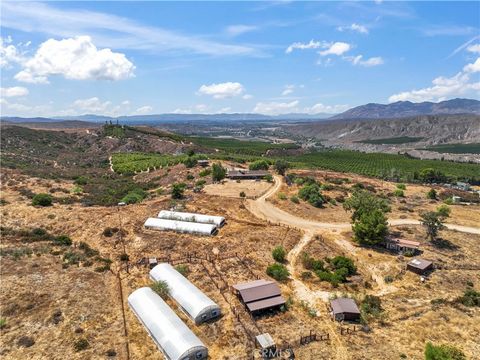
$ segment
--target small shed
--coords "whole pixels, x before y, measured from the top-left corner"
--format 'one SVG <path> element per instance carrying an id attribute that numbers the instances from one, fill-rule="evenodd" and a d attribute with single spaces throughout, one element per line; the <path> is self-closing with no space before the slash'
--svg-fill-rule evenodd
<path id="1" fill-rule="evenodd" d="M 209 165 L 209 160 L 198 160 L 197 162 L 199 166 L 204 167 L 208 167 Z"/>
<path id="2" fill-rule="evenodd" d="M 256 342 L 258 345 L 260 349 L 261 356 L 265 359 L 276 357 L 276 345 L 273 339 L 269 333 L 265 333 L 256 336 Z"/>
<path id="3" fill-rule="evenodd" d="M 286 301 L 282 296 L 278 284 L 272 281 L 264 280 L 256 280 L 251 282 L 238 284 L 232 287 L 250 313 L 254 314 L 273 309 L 277 309 L 284 305 Z"/>
<path id="4" fill-rule="evenodd" d="M 332 310 L 331 313 L 333 319 L 337 321 L 341 321 L 345 320 L 350 321 L 356 321 L 360 319 L 360 311 L 354 300 L 349 298 L 338 298 L 330 301 L 330 305 Z"/>
<path id="5" fill-rule="evenodd" d="M 262 179 L 266 176 L 271 174 L 267 171 L 261 170 L 247 170 L 241 169 L 239 170 L 232 170 L 228 172 L 227 177 L 230 179 Z"/>
<path id="6" fill-rule="evenodd" d="M 462 200 L 463 199 L 459 196 L 452 196 L 452 202 L 455 203 L 460 203 Z"/>
<path id="7" fill-rule="evenodd" d="M 411 260 L 411 261 L 407 263 L 407 269 L 413 272 L 421 275 L 433 269 L 433 263 L 430 261 L 418 258 L 416 258 Z"/>
<path id="8" fill-rule="evenodd" d="M 392 250 L 402 252 L 406 252 L 408 251 L 415 252 L 419 250 L 420 244 L 419 242 L 402 239 L 387 239 L 385 244 L 386 248 Z"/>

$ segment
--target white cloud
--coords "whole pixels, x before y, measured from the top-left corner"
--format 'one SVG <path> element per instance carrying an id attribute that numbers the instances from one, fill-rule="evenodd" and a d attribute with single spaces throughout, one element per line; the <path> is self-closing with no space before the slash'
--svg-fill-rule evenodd
<path id="1" fill-rule="evenodd" d="M 242 96 L 242 99 L 247 100 L 254 98 L 252 97 L 254 96 L 250 94 L 246 94 Z"/>
<path id="2" fill-rule="evenodd" d="M 259 28 L 256 26 L 238 24 L 240 25 L 234 25 L 228 26 L 225 30 L 229 36 L 236 36 L 257 30 Z"/>
<path id="3" fill-rule="evenodd" d="M 327 48 L 328 49 L 319 52 L 320 56 L 335 55 L 340 56 L 351 49 L 351 45 L 347 43 L 343 42 L 336 42 L 332 44 Z"/>
<path id="4" fill-rule="evenodd" d="M 24 3 L 1 1 L 2 27 L 36 34 L 40 33 L 56 37 L 73 37 L 79 34 L 89 34 L 98 46 L 122 49 L 132 49 L 145 51 L 166 52 L 174 54 L 189 52 L 216 56 L 245 55 L 257 56 L 263 52 L 252 46 L 226 44 L 208 39 L 200 34 L 187 35 L 166 29 L 147 25 L 122 17 L 106 13 L 75 9 L 61 9 L 48 4 L 31 2 L 28 6 Z"/>
<path id="5" fill-rule="evenodd" d="M 15 63 L 20 63 L 24 61 L 24 59 L 22 55 L 16 46 L 12 44 L 12 40 L 10 37 L 4 38 L 6 39 L 0 37 L 0 67 L 3 68 L 8 67 Z"/>
<path id="6" fill-rule="evenodd" d="M 372 57 L 365 60 L 361 60 L 363 59 L 363 55 L 357 55 L 359 56 L 345 57 L 346 60 L 351 61 L 353 65 L 355 65 L 367 67 L 371 67 L 381 65 L 385 62 L 384 61 L 381 57 Z"/>
<path id="7" fill-rule="evenodd" d="M 354 31 L 357 32 L 364 34 L 368 34 L 369 32 L 368 28 L 366 26 L 354 23 L 353 23 L 349 26 L 341 26 L 337 27 L 337 30 L 342 32 L 348 30 Z"/>
<path id="8" fill-rule="evenodd" d="M 209 85 L 203 85 L 199 88 L 198 93 L 202 95 L 207 95 L 212 96 L 216 99 L 220 99 L 229 98 L 242 95 L 245 90 L 242 84 L 235 82 L 227 82 L 223 83 L 214 84 Z"/>
<path id="9" fill-rule="evenodd" d="M 474 63 L 465 65 L 463 69 L 464 70 L 449 78 L 441 76 L 436 78 L 432 81 L 432 86 L 421 89 L 402 92 L 389 97 L 389 102 L 404 101 L 412 101 L 416 102 L 429 101 L 442 101 L 452 97 L 464 95 L 470 93 L 479 94 L 480 88 L 480 81 L 471 81 L 471 74 L 480 71 L 480 58 L 478 58 Z"/>
<path id="10" fill-rule="evenodd" d="M 147 114 L 152 112 L 153 108 L 150 106 L 147 105 L 145 106 L 140 107 L 135 110 L 134 114 L 138 115 L 142 115 Z"/>
<path id="11" fill-rule="evenodd" d="M 304 111 L 309 114 L 327 113 L 332 114 L 336 114 L 348 110 L 349 106 L 347 105 L 325 105 L 321 103 L 317 103 L 311 107 L 305 109 Z"/>
<path id="12" fill-rule="evenodd" d="M 292 93 L 293 93 L 294 89 L 295 89 L 295 85 L 285 85 L 283 92 L 281 94 L 282 96 L 286 96 Z"/>
<path id="13" fill-rule="evenodd" d="M 28 95 L 29 92 L 27 88 L 23 87 L 16 86 L 14 87 L 4 88 L 0 88 L 0 96 L 3 97 L 19 97 Z"/>
<path id="14" fill-rule="evenodd" d="M 471 45 L 467 47 L 467 51 L 474 53 L 479 53 L 480 55 L 480 44 L 473 44 L 475 45 Z"/>
<path id="15" fill-rule="evenodd" d="M 305 43 L 297 42 L 294 43 L 289 46 L 288 47 L 285 52 L 288 54 L 294 52 L 292 51 L 296 49 L 300 50 L 311 49 L 316 49 L 325 47 L 325 42 L 315 41 L 312 39 L 309 43 Z"/>
<path id="16" fill-rule="evenodd" d="M 81 99 L 76 100 L 73 102 L 73 106 L 80 111 L 84 111 L 90 114 L 104 114 L 110 106 L 112 102 L 108 101 L 103 102 L 97 97 L 91 97 L 93 98 Z"/>
<path id="17" fill-rule="evenodd" d="M 274 102 L 264 103 L 260 102 L 256 104 L 255 108 L 253 110 L 254 113 L 258 113 L 268 115 L 277 115 L 294 112 L 298 112 L 298 108 L 299 100 L 294 101 L 285 103 L 286 102 Z"/>
<path id="18" fill-rule="evenodd" d="M 68 79 L 81 80 L 93 79 L 98 80 L 119 80 L 132 77 L 135 66 L 128 60 L 124 54 L 113 52 L 107 48 L 99 50 L 92 42 L 90 36 L 78 36 L 78 37 L 60 40 L 50 39 L 40 45 L 34 56 L 28 60 L 23 64 L 24 69 L 15 75 L 15 80 L 32 83 L 48 83 L 48 77 L 54 75 L 61 75 Z"/>

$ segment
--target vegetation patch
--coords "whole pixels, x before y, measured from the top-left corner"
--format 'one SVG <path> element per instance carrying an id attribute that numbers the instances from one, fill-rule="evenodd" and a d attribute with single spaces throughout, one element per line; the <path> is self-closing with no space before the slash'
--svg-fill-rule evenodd
<path id="1" fill-rule="evenodd" d="M 441 153 L 462 154 L 480 154 L 480 143 L 476 143 L 464 144 L 456 143 L 458 144 L 446 144 L 436 145 L 430 146 L 419 150 L 426 150 L 433 151 Z"/>
<path id="2" fill-rule="evenodd" d="M 372 144 L 378 144 L 383 145 L 383 144 L 387 145 L 392 144 L 400 144 L 413 143 L 418 142 L 424 139 L 423 137 L 412 137 L 405 136 L 401 137 L 385 138 L 377 139 L 365 140 L 357 141 L 357 143 Z"/>

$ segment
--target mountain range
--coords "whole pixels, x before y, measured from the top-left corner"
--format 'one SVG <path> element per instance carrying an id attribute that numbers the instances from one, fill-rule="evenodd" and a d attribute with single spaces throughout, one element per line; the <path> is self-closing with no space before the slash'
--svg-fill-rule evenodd
<path id="1" fill-rule="evenodd" d="M 436 103 L 432 102 L 425 102 L 415 103 L 408 101 L 401 101 L 389 104 L 370 103 L 352 108 L 342 113 L 334 115 L 321 113 L 317 114 L 310 114 L 294 113 L 271 116 L 267 115 L 251 113 L 213 114 L 165 114 L 137 115 L 113 117 L 90 114 L 75 116 L 67 116 L 47 118 L 39 117 L 32 118 L 10 117 L 1 117 L 1 120 L 12 122 L 33 122 L 37 123 L 44 122 L 75 120 L 99 123 L 109 121 L 127 124 L 153 124 L 198 121 L 226 122 L 233 121 L 239 122 L 258 121 L 312 121 L 335 120 L 357 120 L 380 119 L 389 119 L 427 115 L 473 114 L 480 115 L 480 101 L 472 99 L 463 99 L 457 98 Z"/>

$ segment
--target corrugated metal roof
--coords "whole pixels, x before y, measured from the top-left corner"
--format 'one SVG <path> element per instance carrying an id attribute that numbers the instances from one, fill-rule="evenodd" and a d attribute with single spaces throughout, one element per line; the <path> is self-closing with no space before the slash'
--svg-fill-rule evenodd
<path id="1" fill-rule="evenodd" d="M 247 303 L 246 305 L 249 311 L 251 312 L 259 310 L 266 309 L 276 306 L 282 305 L 286 302 L 284 298 L 281 296 L 276 296 L 274 297 L 260 300 Z"/>
<path id="2" fill-rule="evenodd" d="M 256 339 L 261 348 L 266 349 L 275 346 L 275 343 L 269 333 L 266 333 L 256 336 Z"/>
<path id="3" fill-rule="evenodd" d="M 220 216 L 216 216 L 184 212 L 180 212 L 164 210 L 161 210 L 158 215 L 158 218 L 174 220 L 180 221 L 193 222 L 199 223 L 212 224 L 216 225 L 220 227 L 224 225 L 225 221 L 225 218 Z"/>
<path id="4" fill-rule="evenodd" d="M 176 360 L 184 359 L 187 356 L 193 356 L 199 359 L 206 359 L 208 356 L 208 350 L 196 335 L 190 330 L 164 301 L 155 293 L 150 288 L 144 287 L 133 292 L 128 298 L 128 303 L 135 314 L 145 327 L 152 338 L 169 359 Z"/>
<path id="5" fill-rule="evenodd" d="M 239 291 L 244 303 L 249 303 L 249 302 L 263 299 L 281 295 L 281 292 L 279 287 L 276 283 L 272 282 L 271 283 L 261 284 L 257 286 L 243 289 Z"/>
<path id="6" fill-rule="evenodd" d="M 165 281 L 168 285 L 170 295 L 183 309 L 196 323 L 202 322 L 202 315 L 206 314 L 208 319 L 212 318 L 211 314 L 213 309 L 217 311 L 217 316 L 220 316 L 220 307 L 208 297 L 173 267 L 167 263 L 161 263 L 153 268 L 150 272 L 150 278 L 155 281 Z"/>
<path id="7" fill-rule="evenodd" d="M 234 285 L 233 284 L 233 288 L 239 291 L 242 290 L 254 287 L 265 284 L 273 283 L 273 281 L 269 281 L 264 279 L 260 279 L 254 281 L 242 283 Z"/>
<path id="8" fill-rule="evenodd" d="M 331 302 L 330 303 L 334 314 L 345 313 L 356 313 L 360 314 L 360 312 L 354 300 L 349 298 L 336 298 L 338 299 L 331 300 Z"/>
<path id="9" fill-rule="evenodd" d="M 210 224 L 195 223 L 189 222 L 172 220 L 155 218 L 148 218 L 143 226 L 154 229 L 159 230 L 168 230 L 181 232 L 196 233 L 206 235 L 214 235 L 218 231 L 216 225 Z"/>
<path id="10" fill-rule="evenodd" d="M 416 259 L 413 259 L 407 264 L 414 267 L 420 269 L 424 270 L 425 269 L 432 265 L 432 262 L 430 261 L 418 258 L 414 258 Z"/>

